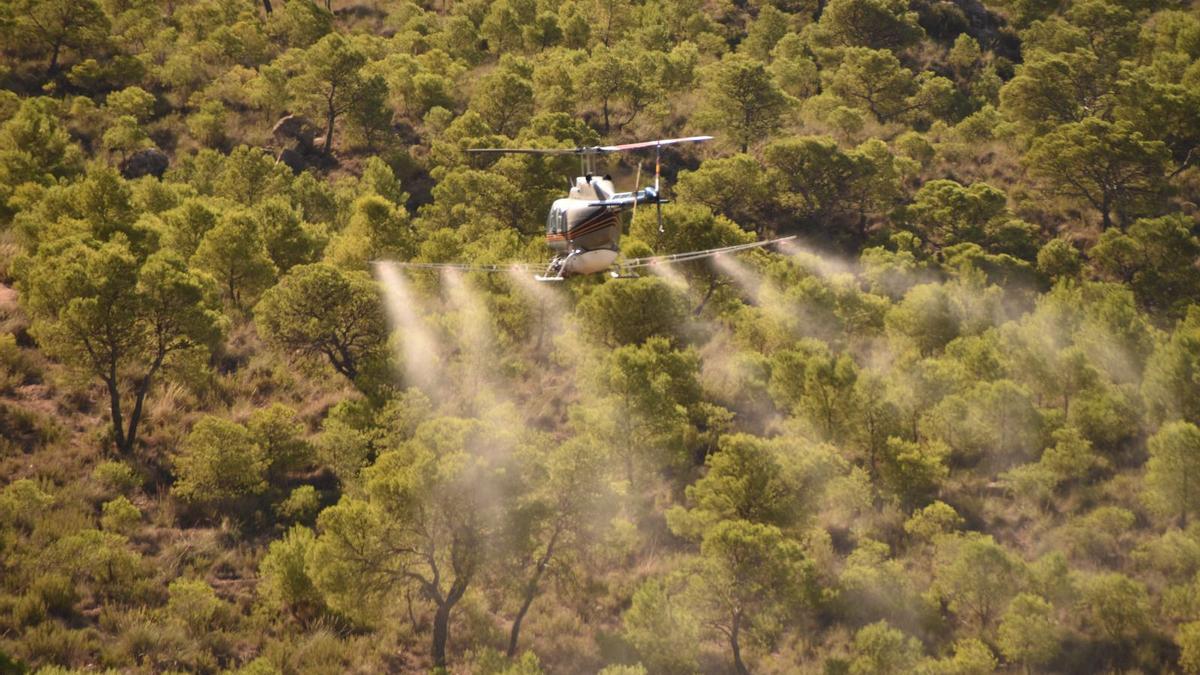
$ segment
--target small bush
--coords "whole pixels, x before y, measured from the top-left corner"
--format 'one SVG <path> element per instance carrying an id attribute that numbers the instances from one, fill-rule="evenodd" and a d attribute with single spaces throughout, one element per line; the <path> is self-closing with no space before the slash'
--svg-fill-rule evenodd
<path id="1" fill-rule="evenodd" d="M 109 460 L 99 463 L 93 470 L 92 479 L 106 489 L 116 493 L 127 494 L 141 484 L 141 479 L 134 469 L 124 462 Z"/>
<path id="2" fill-rule="evenodd" d="M 123 534 L 128 534 L 134 530 L 140 522 L 142 515 L 139 509 L 135 506 L 124 496 L 119 496 L 114 499 L 104 503 L 102 507 L 101 526 L 106 530 Z"/>
<path id="3" fill-rule="evenodd" d="M 62 437 L 62 429 L 53 418 L 9 402 L 0 401 L 0 455 L 9 452 L 21 452 L 30 453 Z"/>
<path id="4" fill-rule="evenodd" d="M 81 663 L 91 659 L 93 655 L 99 651 L 99 645 L 95 631 L 90 629 L 74 630 L 65 627 L 54 621 L 47 621 L 30 628 L 22 637 L 21 642 L 25 659 L 32 662 L 47 663 Z"/>
<path id="5" fill-rule="evenodd" d="M 172 582 L 168 588 L 169 599 L 167 606 L 167 613 L 184 624 L 194 635 L 209 631 L 213 625 L 222 619 L 226 612 L 225 603 L 217 597 L 211 586 L 203 580 L 179 578 Z"/>
<path id="6" fill-rule="evenodd" d="M 173 489 L 176 495 L 189 502 L 211 502 L 235 499 L 249 495 L 261 493 L 266 487 L 265 475 L 267 467 L 265 453 L 242 425 L 209 415 L 198 422 L 183 444 L 183 452 L 177 458 L 175 463 L 179 478 Z"/>
<path id="7" fill-rule="evenodd" d="M 31 585 L 31 592 L 41 599 L 50 613 L 62 617 L 67 617 L 73 614 L 75 605 L 79 600 L 79 595 L 74 584 L 70 578 L 64 575 L 56 573 L 47 573 L 37 578 Z"/>
<path id="8" fill-rule="evenodd" d="M 46 492 L 34 481 L 27 479 L 21 479 L 13 482 L 0 491 L 0 523 L 28 527 L 32 527 L 37 517 L 41 513 L 54 502 L 54 497 Z"/>
<path id="9" fill-rule="evenodd" d="M 279 504 L 278 511 L 280 516 L 294 522 L 309 523 L 315 519 L 321 507 L 319 493 L 312 485 L 304 485 L 294 489 L 288 498 Z"/>
<path id="10" fill-rule="evenodd" d="M 11 392 L 17 387 L 40 379 L 40 373 L 34 361 L 17 345 L 15 335 L 11 334 L 0 334 L 0 392 Z"/>
<path id="11" fill-rule="evenodd" d="M 13 621 L 17 626 L 25 627 L 38 625 L 47 619 L 48 609 L 43 599 L 35 594 L 30 593 L 23 596 L 19 599 L 13 609 Z"/>
<path id="12" fill-rule="evenodd" d="M 259 568 L 260 583 L 259 592 L 268 606 L 290 610 L 295 615 L 302 617 L 310 616 L 324 608 L 321 596 L 306 571 L 306 558 L 316 539 L 311 529 L 301 526 L 294 526 L 285 537 L 270 544 L 268 552 L 263 558 Z"/>

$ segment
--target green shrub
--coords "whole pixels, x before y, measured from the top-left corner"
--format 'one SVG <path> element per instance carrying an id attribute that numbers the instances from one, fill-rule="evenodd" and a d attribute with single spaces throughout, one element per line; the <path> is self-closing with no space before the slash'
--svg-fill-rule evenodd
<path id="1" fill-rule="evenodd" d="M 43 599 L 37 595 L 31 593 L 23 596 L 19 599 L 13 609 L 13 620 L 16 625 L 22 627 L 33 626 L 41 623 L 47 619 L 48 609 Z"/>
<path id="2" fill-rule="evenodd" d="M 648 673 L 645 667 L 639 664 L 633 665 L 614 665 L 605 667 L 603 670 L 599 671 L 598 675 L 647 675 Z"/>
<path id="3" fill-rule="evenodd" d="M 645 583 L 634 593 L 631 606 L 625 614 L 623 635 L 653 672 L 660 673 L 686 673 L 695 671 L 696 659 L 694 647 L 698 640 L 699 627 L 695 618 L 680 610 L 678 598 L 672 596 L 666 584 L 652 580 Z"/>
<path id="4" fill-rule="evenodd" d="M 246 426 L 253 440 L 262 448 L 269 466 L 270 475 L 276 478 L 283 474 L 303 468 L 312 462 L 314 453 L 310 444 L 303 439 L 304 427 L 297 418 L 295 410 L 283 404 L 277 403 L 269 407 L 256 411 L 249 419 Z"/>
<path id="5" fill-rule="evenodd" d="M 133 468 L 124 462 L 112 460 L 105 460 L 96 465 L 92 473 L 92 479 L 107 490 L 118 493 L 128 493 L 141 484 L 141 478 Z"/>
<path id="6" fill-rule="evenodd" d="M 278 511 L 280 516 L 294 522 L 311 523 L 316 517 L 321 508 L 319 492 L 311 485 L 303 485 L 294 489 L 286 500 L 279 504 Z"/>
<path id="7" fill-rule="evenodd" d="M 57 616 L 66 617 L 73 613 L 75 605 L 80 599 L 77 589 L 69 577 L 56 573 L 42 573 L 31 585 L 30 591 L 38 596 L 44 603 L 48 611 Z"/>
<path id="8" fill-rule="evenodd" d="M 62 429 L 54 418 L 18 404 L 6 401 L 0 401 L 0 454 L 23 452 L 30 453 L 62 437 Z"/>
<path id="9" fill-rule="evenodd" d="M 283 671 L 271 662 L 268 658 L 260 656 L 248 662 L 234 672 L 234 675 L 282 675 Z"/>
<path id="10" fill-rule="evenodd" d="M 0 392 L 11 392 L 17 387 L 38 379 L 40 372 L 32 359 L 17 345 L 15 334 L 0 334 Z"/>
<path id="11" fill-rule="evenodd" d="M 215 623 L 222 619 L 226 611 L 225 603 L 217 597 L 211 586 L 205 581 L 198 579 L 180 579 L 173 580 L 167 589 L 169 597 L 166 609 L 168 615 L 180 621 L 194 634 L 210 631 Z"/>
<path id="12" fill-rule="evenodd" d="M 31 528 L 39 515 L 54 502 L 54 497 L 42 490 L 38 484 L 28 479 L 19 479 L 6 486 L 0 493 L 0 523 Z"/>
<path id="13" fill-rule="evenodd" d="M 35 663 L 81 663 L 91 659 L 93 655 L 99 651 L 99 643 L 97 633 L 92 629 L 73 630 L 53 621 L 46 621 L 32 627 L 22 635 L 20 643 L 27 661 Z"/>
<path id="14" fill-rule="evenodd" d="M 183 451 L 176 459 L 175 463 L 179 479 L 172 489 L 176 495 L 189 502 L 212 502 L 234 499 L 262 492 L 266 487 L 265 475 L 267 467 L 267 460 L 261 446 L 254 442 L 249 432 L 242 426 L 234 422 L 213 416 L 206 416 L 197 423 L 183 444 Z"/>
<path id="15" fill-rule="evenodd" d="M 187 118 L 188 132 L 202 144 L 209 147 L 216 147 L 225 142 L 226 136 L 228 111 L 220 101 L 213 100 L 203 103 L 197 112 Z"/>
<path id="16" fill-rule="evenodd" d="M 104 503 L 102 507 L 101 523 L 102 529 L 123 534 L 127 534 L 134 530 L 140 522 L 142 515 L 139 509 L 135 506 L 124 496 L 119 496 L 114 499 Z"/>
<path id="17" fill-rule="evenodd" d="M 310 528 L 295 525 L 282 539 L 272 542 L 259 567 L 260 584 L 259 589 L 262 598 L 272 606 L 290 610 L 298 616 L 310 615 L 323 607 L 323 601 L 306 570 L 306 558 L 315 541 L 315 535 Z"/>
<path id="18" fill-rule="evenodd" d="M 1195 621 L 1180 626 L 1175 639 L 1176 643 L 1180 648 L 1179 664 L 1185 673 L 1192 675 L 1200 672 L 1200 621 Z"/>

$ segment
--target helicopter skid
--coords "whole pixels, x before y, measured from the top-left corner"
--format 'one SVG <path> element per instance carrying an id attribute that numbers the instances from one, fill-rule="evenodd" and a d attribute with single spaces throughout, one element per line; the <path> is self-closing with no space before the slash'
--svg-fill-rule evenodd
<path id="1" fill-rule="evenodd" d="M 597 249 L 599 250 L 582 251 L 578 250 L 573 252 L 564 259 L 561 269 L 562 276 L 585 275 L 600 272 L 611 266 L 618 256 L 618 251 L 609 249 Z"/>
<path id="2" fill-rule="evenodd" d="M 618 251 L 609 249 L 597 249 L 588 251 L 582 250 L 573 251 L 564 258 L 557 258 L 551 262 L 545 274 L 534 278 L 540 281 L 560 281 L 569 276 L 594 274 L 609 268 L 614 263 L 618 256 Z"/>

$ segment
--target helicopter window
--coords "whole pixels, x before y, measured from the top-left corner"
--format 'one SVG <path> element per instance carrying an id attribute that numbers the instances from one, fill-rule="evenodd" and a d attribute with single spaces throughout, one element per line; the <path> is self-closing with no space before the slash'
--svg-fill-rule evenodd
<path id="1" fill-rule="evenodd" d="M 565 229 L 565 210 L 552 207 L 547 218 L 547 228 L 550 233 L 562 233 Z"/>

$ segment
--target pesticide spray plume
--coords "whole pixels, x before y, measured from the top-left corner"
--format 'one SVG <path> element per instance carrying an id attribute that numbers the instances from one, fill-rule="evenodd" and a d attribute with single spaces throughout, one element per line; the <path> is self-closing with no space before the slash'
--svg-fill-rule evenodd
<path id="1" fill-rule="evenodd" d="M 451 309 L 458 314 L 458 329 L 454 335 L 462 356 L 459 365 L 462 377 L 459 383 L 464 403 L 470 412 L 482 418 L 499 409 L 513 410 L 514 403 L 497 382 L 499 357 L 491 316 L 484 298 L 468 281 L 459 270 L 449 269 L 442 271 L 442 277 Z M 498 417 L 507 420 L 516 420 L 519 415 L 505 414 Z"/>
<path id="2" fill-rule="evenodd" d="M 732 279 L 750 304 L 760 308 L 771 319 L 785 325 L 790 325 L 794 320 L 795 309 L 780 297 L 780 292 L 761 274 L 744 263 L 728 255 L 718 255 L 713 257 L 713 262 L 717 269 Z"/>
<path id="3" fill-rule="evenodd" d="M 464 352 L 473 360 L 484 360 L 493 353 L 490 320 L 486 305 L 474 290 L 470 288 L 460 271 L 452 269 L 442 270 L 442 278 L 452 308 L 458 312 L 460 318 L 458 340 Z"/>
<path id="4" fill-rule="evenodd" d="M 712 264 L 721 272 L 731 278 L 751 304 L 758 304 L 764 280 L 762 276 L 743 263 L 737 260 L 733 256 L 726 254 L 719 254 L 712 257 Z"/>
<path id="5" fill-rule="evenodd" d="M 525 272 L 515 270 L 509 273 L 515 284 L 532 304 L 535 318 L 538 324 L 533 335 L 535 352 L 544 354 L 557 363 L 578 363 L 588 359 L 586 347 L 569 321 L 571 310 L 562 285 L 558 284 L 553 285 L 536 281 Z"/>
<path id="6" fill-rule="evenodd" d="M 569 310 L 568 305 L 560 293 L 547 283 L 539 282 L 532 278 L 527 271 L 516 269 L 508 270 L 508 277 L 520 290 L 527 298 L 531 299 L 540 311 L 540 318 L 545 326 L 553 328 Z"/>
<path id="7" fill-rule="evenodd" d="M 825 253 L 794 240 L 780 241 L 778 247 L 780 251 L 791 258 L 800 266 L 811 273 L 826 279 L 849 275 L 856 278 L 860 271 L 859 265 L 834 254 Z"/>
<path id="8" fill-rule="evenodd" d="M 676 269 L 671 265 L 652 265 L 647 268 L 652 273 L 668 282 L 671 285 L 682 291 L 687 291 L 690 287 L 686 278 Z"/>
<path id="9" fill-rule="evenodd" d="M 407 384 L 418 387 L 436 398 L 440 398 L 441 393 L 440 386 L 441 378 L 436 366 L 442 361 L 437 349 L 437 341 L 420 317 L 420 304 L 409 284 L 395 264 L 387 261 L 374 264 L 373 269 L 377 280 L 383 288 L 386 310 L 392 332 L 400 334 L 397 357 L 404 366 L 404 376 Z"/>

